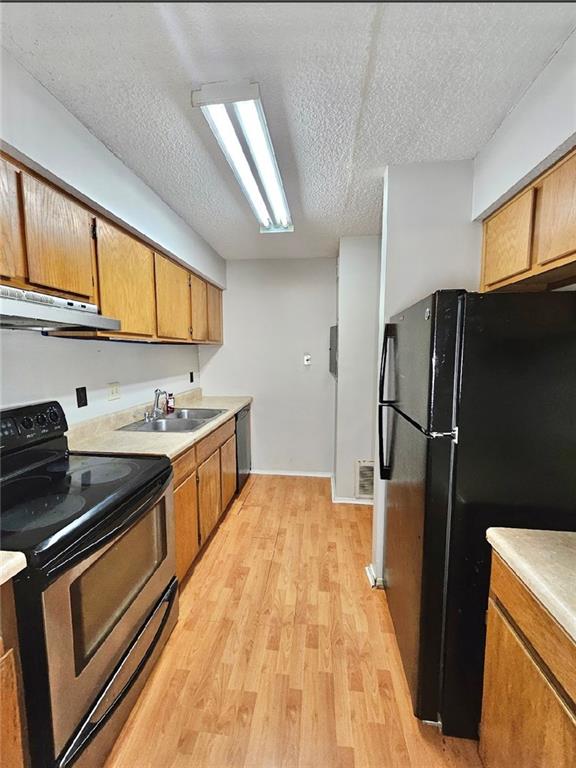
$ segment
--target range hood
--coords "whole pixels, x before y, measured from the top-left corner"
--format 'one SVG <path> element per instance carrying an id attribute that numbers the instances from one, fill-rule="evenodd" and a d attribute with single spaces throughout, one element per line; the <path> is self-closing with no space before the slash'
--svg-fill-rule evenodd
<path id="1" fill-rule="evenodd" d="M 120 330 L 120 324 L 118 320 L 100 315 L 96 305 L 0 285 L 0 328 L 23 329 L 44 331 L 49 330 L 94 330 L 113 331 Z"/>

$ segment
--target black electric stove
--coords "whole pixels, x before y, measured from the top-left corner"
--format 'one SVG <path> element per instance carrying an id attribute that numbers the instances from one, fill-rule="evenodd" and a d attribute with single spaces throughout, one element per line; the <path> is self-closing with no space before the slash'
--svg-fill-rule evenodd
<path id="1" fill-rule="evenodd" d="M 117 455 L 69 452 L 66 435 L 67 423 L 63 410 L 57 401 L 3 411 L 1 415 L 1 436 L 2 466 L 0 532 L 2 549 L 23 551 L 30 567 L 41 568 L 79 541 L 85 531 L 92 530 L 118 512 L 126 502 L 132 503 L 152 485 L 170 474 L 170 460 L 163 456 Z"/>

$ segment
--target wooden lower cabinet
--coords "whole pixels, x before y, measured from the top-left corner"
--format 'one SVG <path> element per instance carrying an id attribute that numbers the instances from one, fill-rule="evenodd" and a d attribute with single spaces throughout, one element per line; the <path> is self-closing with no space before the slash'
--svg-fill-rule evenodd
<path id="1" fill-rule="evenodd" d="M 574 714 L 562 700 L 529 650 L 494 601 L 490 599 L 488 613 L 487 650 L 485 664 L 483 706 L 481 728 L 480 752 L 485 768 L 510 768 L 515 765 L 524 768 L 573 768 L 576 764 L 576 721 Z"/>
<path id="2" fill-rule="evenodd" d="M 217 523 L 221 515 L 222 509 L 221 484 L 220 451 L 216 451 L 198 467 L 198 501 L 200 536 L 201 545 L 207 540 Z"/>
<path id="3" fill-rule="evenodd" d="M 10 649 L 0 657 L 0 698 L 1 702 L 0 713 L 0 750 L 3 764 L 9 768 L 24 768 L 24 752 L 22 740 L 22 733 L 16 664 L 14 650 Z"/>
<path id="4" fill-rule="evenodd" d="M 176 572 L 177 578 L 181 583 L 189 570 L 199 550 L 198 498 L 197 475 L 195 471 L 174 491 L 175 546 L 176 554 Z"/>
<path id="5" fill-rule="evenodd" d="M 236 437 L 235 434 L 224 443 L 220 449 L 221 465 L 221 475 L 222 507 L 224 511 L 227 508 L 233 497 L 236 491 L 237 477 L 236 446 Z"/>

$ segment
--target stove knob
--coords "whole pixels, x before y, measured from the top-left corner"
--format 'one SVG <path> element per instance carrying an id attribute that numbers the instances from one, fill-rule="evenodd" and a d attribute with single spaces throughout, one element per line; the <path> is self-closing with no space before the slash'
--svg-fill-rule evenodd
<path id="1" fill-rule="evenodd" d="M 21 425 L 24 429 L 28 430 L 32 429 L 34 424 L 32 418 L 28 416 L 27 416 L 22 419 Z"/>
<path id="2" fill-rule="evenodd" d="M 54 424 L 58 423 L 60 419 L 60 417 L 59 412 L 54 409 L 50 409 L 48 412 L 48 417 L 50 421 Z"/>
<path id="3" fill-rule="evenodd" d="M 45 414 L 41 413 L 36 416 L 36 424 L 41 427 L 46 426 L 47 422 L 47 418 L 46 418 Z"/>

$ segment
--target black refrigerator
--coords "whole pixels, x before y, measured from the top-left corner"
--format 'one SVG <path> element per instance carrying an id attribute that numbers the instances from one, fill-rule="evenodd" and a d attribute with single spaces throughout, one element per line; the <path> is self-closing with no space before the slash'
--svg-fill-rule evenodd
<path id="1" fill-rule="evenodd" d="M 385 580 L 388 600 L 416 717 L 441 724 L 444 734 L 477 739 L 481 708 L 485 631 L 491 552 L 484 535 L 490 526 L 576 531 L 576 292 L 479 294 L 456 290 L 441 290 L 395 316 L 385 328 L 380 375 L 379 408 L 380 475 L 386 482 Z"/>

